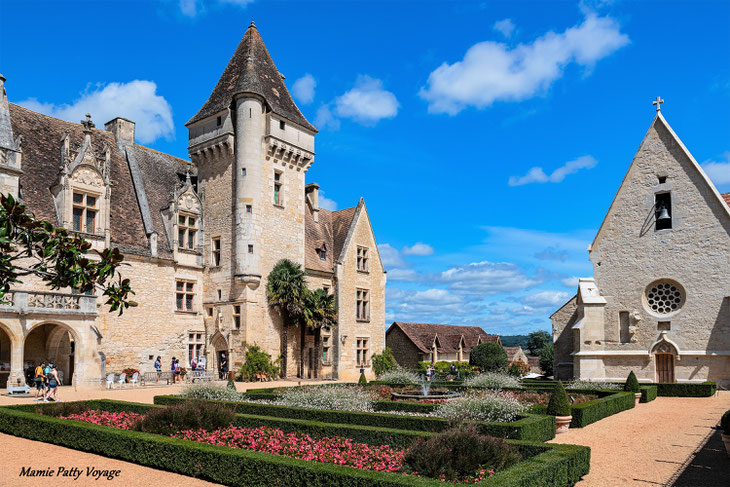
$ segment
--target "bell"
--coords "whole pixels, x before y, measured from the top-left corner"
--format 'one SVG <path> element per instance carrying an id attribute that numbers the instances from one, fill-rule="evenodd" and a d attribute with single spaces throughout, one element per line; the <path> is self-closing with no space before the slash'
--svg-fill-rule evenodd
<path id="1" fill-rule="evenodd" d="M 662 207 L 659 211 L 657 218 L 656 217 L 657 222 L 671 220 L 671 218 L 668 211 L 666 207 Z"/>

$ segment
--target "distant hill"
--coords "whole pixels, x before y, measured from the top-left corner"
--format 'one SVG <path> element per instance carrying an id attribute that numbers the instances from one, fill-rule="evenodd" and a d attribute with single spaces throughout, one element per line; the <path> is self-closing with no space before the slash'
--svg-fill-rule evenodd
<path id="1" fill-rule="evenodd" d="M 528 335 L 519 335 L 509 336 L 501 335 L 500 337 L 503 346 L 507 347 L 520 346 L 526 353 L 527 351 Z"/>

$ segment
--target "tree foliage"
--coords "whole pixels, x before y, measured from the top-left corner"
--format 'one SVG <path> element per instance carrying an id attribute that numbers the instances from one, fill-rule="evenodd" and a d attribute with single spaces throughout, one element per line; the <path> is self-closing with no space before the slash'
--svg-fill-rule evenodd
<path id="1" fill-rule="evenodd" d="M 392 350 L 386 346 L 382 353 L 372 355 L 372 361 L 373 369 L 377 377 L 378 377 L 387 372 L 398 369 L 398 365 L 393 355 Z"/>
<path id="2" fill-rule="evenodd" d="M 552 343 L 552 338 L 548 331 L 540 330 L 530 333 L 528 339 L 527 347 L 529 351 L 531 356 L 540 356 L 543 350 L 547 345 Z"/>
<path id="3" fill-rule="evenodd" d="M 242 381 L 254 381 L 261 378 L 271 379 L 279 373 L 279 367 L 271 360 L 271 356 L 265 352 L 256 344 L 250 345 L 244 344 L 245 350 L 245 357 L 244 362 L 239 371 Z M 235 383 L 233 386 L 235 390 Z"/>
<path id="4" fill-rule="evenodd" d="M 319 373 L 319 366 L 321 359 L 320 347 L 321 341 L 321 331 L 330 329 L 337 325 L 337 312 L 334 295 L 329 293 L 323 288 L 312 291 L 305 289 L 303 303 L 303 315 L 306 326 L 314 331 L 314 354 L 315 358 L 314 363 L 314 377 L 317 378 Z M 303 365 L 303 346 L 301 352 L 301 360 Z"/>
<path id="5" fill-rule="evenodd" d="M 102 289 L 111 312 L 119 310 L 120 316 L 125 309 L 138 304 L 128 298 L 134 294 L 129 279 L 123 279 L 117 270 L 123 265 L 124 257 L 116 247 L 101 251 L 91 250 L 91 244 L 82 237 L 62 227 L 57 227 L 45 220 L 39 219 L 28 213 L 25 206 L 14 199 L 12 195 L 0 195 L 0 299 L 10 290 L 11 285 L 22 283 L 23 277 L 34 276 L 42 280 L 53 290 L 68 288 L 80 293 L 92 292 L 97 288 Z"/>
<path id="6" fill-rule="evenodd" d="M 539 357 L 539 365 L 541 369 L 545 375 L 549 376 L 553 375 L 554 371 L 553 367 L 554 361 L 554 351 L 553 344 L 549 343 L 542 351 Z"/>
<path id="7" fill-rule="evenodd" d="M 489 372 L 504 371 L 508 364 L 508 360 L 507 355 L 503 348 L 497 343 L 489 342 L 480 344 L 475 347 L 471 350 L 469 363 L 477 367 L 483 372 Z"/>

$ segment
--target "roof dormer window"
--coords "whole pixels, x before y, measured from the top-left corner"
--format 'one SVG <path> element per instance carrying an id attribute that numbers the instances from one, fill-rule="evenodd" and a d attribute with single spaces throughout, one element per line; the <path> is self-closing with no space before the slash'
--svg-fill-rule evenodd
<path id="1" fill-rule="evenodd" d="M 322 244 L 320 248 L 316 250 L 318 251 L 317 252 L 321 261 L 326 261 L 327 259 L 327 249 L 325 244 Z"/>
<path id="2" fill-rule="evenodd" d="M 97 200 L 99 196 L 79 191 L 74 191 L 73 196 L 73 213 L 72 222 L 74 231 L 79 232 L 93 234 L 96 230 L 96 222 L 98 210 Z"/>

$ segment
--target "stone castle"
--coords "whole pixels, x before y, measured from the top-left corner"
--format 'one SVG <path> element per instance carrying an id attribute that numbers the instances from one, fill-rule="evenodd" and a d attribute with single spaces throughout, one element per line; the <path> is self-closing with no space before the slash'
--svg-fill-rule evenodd
<path id="1" fill-rule="evenodd" d="M 276 358 L 287 353 L 286 375 L 296 375 L 302 346 L 305 352 L 304 377 L 311 377 L 318 368 L 322 377 L 356 379 L 363 367 L 371 377 L 370 356 L 383 350 L 385 339 L 385 274 L 364 200 L 345 210 L 329 211 L 318 206 L 318 184 L 305 182 L 305 175 L 315 158 L 314 144 L 317 130 L 306 120 L 291 97 L 258 32 L 252 22 L 207 101 L 188 122 L 190 162 L 134 143 L 135 122 L 120 117 L 105 123 L 105 131 L 96 128 L 90 118 L 80 124 L 62 121 L 7 102 L 4 78 L 0 77 L 0 191 L 18 197 L 35 215 L 83 235 L 97 249 L 117 246 L 125 255 L 124 277 L 131 280 L 138 306 L 120 316 L 109 312 L 96 296 L 51 291 L 35 280 L 27 280 L 0 301 L 0 381 L 17 381 L 28 362 L 51 358 L 66 377 L 65 384 L 94 385 L 107 373 L 130 367 L 149 372 L 159 354 L 167 371 L 173 355 L 186 367 L 196 357 L 205 355 L 209 369 L 217 368 L 222 353 L 227 355 L 231 370 L 240 367 L 245 344 L 256 344 Z M 266 302 L 266 277 L 277 261 L 284 258 L 303 264 L 309 288 L 323 288 L 334 294 L 338 310 L 338 325 L 322 333 L 319 356 L 315 356 L 314 335 L 306 332 L 303 344 L 297 327 L 289 327 L 286 351 L 282 347 L 282 317 Z"/>
<path id="2" fill-rule="evenodd" d="M 730 193 L 720 194 L 662 115 L 658 98 L 656 116 L 642 142 L 589 250 L 594 272 L 593 278 L 580 279 L 577 294 L 552 315 L 556 377 L 562 379 L 573 377 L 601 381 L 624 381 L 632 369 L 643 382 L 678 382 L 727 381 L 730 377 L 730 285 Z"/>

